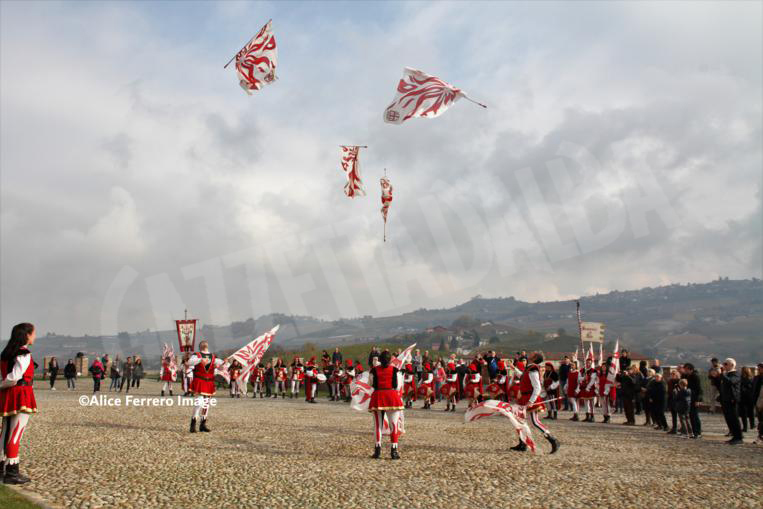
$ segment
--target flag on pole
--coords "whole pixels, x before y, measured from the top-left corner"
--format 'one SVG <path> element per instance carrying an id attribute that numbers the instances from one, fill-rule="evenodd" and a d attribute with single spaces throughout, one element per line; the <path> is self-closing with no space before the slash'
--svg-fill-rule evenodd
<path id="1" fill-rule="evenodd" d="M 389 180 L 385 175 L 380 179 L 381 189 L 381 204 L 382 202 L 381 212 L 384 222 L 384 240 L 386 243 L 386 227 L 389 207 L 393 198 L 393 188 Z"/>
<path id="2" fill-rule="evenodd" d="M 605 361 L 603 354 L 603 343 L 600 343 L 599 346 L 599 363 L 601 363 Z"/>
<path id="3" fill-rule="evenodd" d="M 401 352 L 398 356 L 394 357 L 389 363 L 398 370 L 402 370 L 407 363 L 411 361 L 412 355 L 412 351 L 415 347 L 417 343 L 414 343 Z"/>
<path id="4" fill-rule="evenodd" d="M 252 369 L 259 363 L 275 337 L 280 325 L 276 325 L 270 331 L 263 334 L 242 347 L 229 357 L 226 360 L 220 367 L 216 369 L 215 374 L 221 376 L 229 382 L 229 370 L 232 360 L 236 360 L 243 366 L 240 375 L 240 380 L 248 380 Z"/>
<path id="5" fill-rule="evenodd" d="M 572 357 L 572 361 L 576 363 L 578 362 L 578 349 L 576 346 L 576 349 Z"/>
<path id="6" fill-rule="evenodd" d="M 616 343 L 613 355 L 613 365 L 608 367 L 607 381 L 608 385 L 614 386 L 616 381 L 616 377 L 619 372 L 619 359 L 620 355 L 619 350 L 619 338 Z"/>
<path id="7" fill-rule="evenodd" d="M 272 23 L 270 20 L 235 56 L 235 65 L 241 86 L 247 94 L 252 95 L 252 91 L 260 90 L 264 84 L 271 83 L 277 79 L 275 72 L 277 65 L 277 50 L 276 41 L 272 31 Z"/>
<path id="8" fill-rule="evenodd" d="M 433 118 L 442 114 L 454 103 L 462 97 L 486 108 L 486 106 L 471 99 L 460 89 L 422 71 L 406 67 L 403 71 L 403 76 L 397 85 L 397 93 L 393 101 L 386 109 L 384 113 L 384 121 L 393 124 L 400 124 L 413 117 Z"/>
<path id="9" fill-rule="evenodd" d="M 590 359 L 594 365 L 596 364 L 596 360 L 594 354 L 592 343 L 589 343 L 589 350 L 587 355 L 586 360 Z"/>
<path id="10" fill-rule="evenodd" d="M 363 188 L 360 172 L 359 154 L 360 146 L 341 146 L 342 154 L 341 166 L 346 175 L 347 179 L 344 189 L 346 196 L 353 198 L 356 196 L 364 196 L 365 192 Z"/>

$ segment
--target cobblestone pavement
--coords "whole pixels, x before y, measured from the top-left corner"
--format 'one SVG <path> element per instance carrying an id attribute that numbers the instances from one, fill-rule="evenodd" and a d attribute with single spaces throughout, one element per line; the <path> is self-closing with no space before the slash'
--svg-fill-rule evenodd
<path id="1" fill-rule="evenodd" d="M 619 415 L 608 425 L 569 422 L 566 412 L 547 424 L 563 444 L 558 454 L 548 455 L 548 444 L 535 432 L 542 449 L 539 454 L 510 452 L 517 439 L 504 418 L 495 417 L 468 424 L 463 423 L 463 402 L 457 413 L 443 413 L 444 402 L 427 411 L 417 409 L 406 411 L 407 434 L 401 438 L 401 461 L 391 462 L 386 444 L 382 461 L 370 460 L 373 444 L 371 416 L 323 399 L 316 406 L 292 400 L 231 399 L 222 391 L 208 419 L 212 433 L 188 433 L 191 408 L 178 406 L 177 396 L 172 407 L 125 407 L 125 394 L 121 395 L 122 407 L 82 407 L 77 400 L 85 392 L 49 391 L 45 382 L 36 383 L 40 413 L 32 417 L 22 448 L 22 470 L 34 479 L 26 488 L 54 507 L 377 507 L 453 508 L 464 507 L 677 507 L 762 507 L 763 494 L 763 446 L 748 443 L 734 447 L 722 444 L 724 430 L 720 416 L 702 416 L 707 430 L 702 440 L 686 440 L 641 426 L 625 427 Z M 145 380 L 142 389 L 129 393 L 138 396 L 159 396 L 159 383 Z M 86 379 L 78 381 L 83 391 L 93 385 Z"/>

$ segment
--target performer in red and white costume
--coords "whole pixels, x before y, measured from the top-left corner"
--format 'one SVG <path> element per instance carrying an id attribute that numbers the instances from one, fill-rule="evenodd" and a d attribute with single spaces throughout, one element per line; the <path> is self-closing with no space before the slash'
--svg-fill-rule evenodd
<path id="1" fill-rule="evenodd" d="M 570 370 L 568 374 L 566 389 L 566 394 L 574 416 L 570 420 L 575 421 L 579 421 L 578 412 L 578 400 L 577 396 L 579 393 L 579 383 L 581 379 L 577 361 L 571 361 Z"/>
<path id="2" fill-rule="evenodd" d="M 582 380 L 579 381 L 577 399 L 585 405 L 586 411 L 586 417 L 583 422 L 594 422 L 594 398 L 596 397 L 598 377 L 595 369 L 592 365 L 592 359 L 586 359 L 585 365 L 585 369 L 581 374 Z"/>
<path id="3" fill-rule="evenodd" d="M 176 381 L 177 374 L 177 370 L 173 368 L 173 364 L 169 358 L 164 358 L 161 363 L 160 374 L 160 379 L 163 383 L 161 392 L 161 396 L 165 396 L 165 391 L 169 390 L 169 395 L 172 396 L 173 394 L 172 387 L 172 383 Z"/>
<path id="4" fill-rule="evenodd" d="M 334 365 L 334 369 L 331 376 L 332 394 L 332 401 L 338 401 L 342 398 L 343 386 L 343 381 L 345 374 L 344 370 L 342 367 L 341 361 L 337 360 Z"/>
<path id="5" fill-rule="evenodd" d="M 240 377 L 241 369 L 236 361 L 233 362 L 229 370 L 230 384 L 230 398 L 240 397 L 240 391 L 239 386 L 240 382 L 239 377 Z M 243 383 L 247 383 L 244 380 Z"/>
<path id="6" fill-rule="evenodd" d="M 304 377 L 304 368 L 302 364 L 301 360 L 298 356 L 292 363 L 291 368 L 291 393 L 290 398 L 298 398 L 301 384 Z"/>
<path id="7" fill-rule="evenodd" d="M 275 368 L 274 366 L 276 385 L 276 390 L 274 396 L 275 398 L 280 392 L 282 399 L 285 399 L 286 392 L 286 388 L 288 381 L 288 368 L 284 365 L 283 361 L 280 357 L 276 363 Z"/>
<path id="8" fill-rule="evenodd" d="M 188 361 L 190 357 L 189 352 L 185 352 L 182 365 L 183 373 L 183 386 L 184 396 L 191 396 L 190 388 L 193 378 L 193 367 L 189 365 Z"/>
<path id="9" fill-rule="evenodd" d="M 616 389 L 614 385 L 609 379 L 608 374 L 610 369 L 614 370 L 614 367 L 612 363 L 612 358 L 608 358 L 606 362 L 602 365 L 598 375 L 599 379 L 598 384 L 598 395 L 602 405 L 603 417 L 602 423 L 606 423 L 610 422 L 611 408 L 616 397 Z"/>
<path id="10" fill-rule="evenodd" d="M 350 385 L 353 381 L 356 375 L 352 359 L 348 359 L 346 362 L 346 367 L 343 380 L 343 388 L 346 402 L 351 401 L 350 389 Z"/>
<path id="11" fill-rule="evenodd" d="M 29 478 L 19 473 L 19 457 L 20 441 L 27 426 L 30 415 L 38 412 L 33 387 L 33 382 L 35 365 L 30 350 L 36 339 L 35 327 L 30 323 L 21 323 L 13 327 L 10 339 L 0 355 L 0 412 L 2 416 L 2 428 L 0 432 L 3 442 L 2 458 L 4 470 L 3 482 L 7 484 L 23 484 L 29 482 Z"/>
<path id="12" fill-rule="evenodd" d="M 469 401 L 470 408 L 475 402 L 479 402 L 481 400 L 483 393 L 483 388 L 482 377 L 480 373 L 480 366 L 474 362 L 469 365 L 469 373 L 466 378 L 465 394 Z"/>
<path id="13" fill-rule="evenodd" d="M 190 426 L 190 432 L 195 434 L 197 421 L 200 417 L 200 421 L 199 432 L 210 432 L 206 424 L 209 410 L 209 398 L 216 393 L 214 377 L 215 378 L 214 372 L 216 368 L 224 364 L 224 360 L 217 357 L 208 351 L 208 341 L 201 341 L 199 345 L 199 352 L 194 353 L 188 360 L 188 365 L 193 368 L 193 378 L 190 389 L 192 394 L 196 397 L 193 413 Z"/>
<path id="14" fill-rule="evenodd" d="M 417 390 L 414 372 L 412 364 L 408 363 L 405 367 L 403 396 L 405 400 L 405 408 L 412 408 L 414 402 L 417 398 Z"/>
<path id="15" fill-rule="evenodd" d="M 441 394 L 446 398 L 447 402 L 445 411 L 455 412 L 456 405 L 458 400 L 458 375 L 455 363 L 451 361 L 447 364 L 445 380 L 443 385 L 441 388 Z"/>
<path id="16" fill-rule="evenodd" d="M 371 368 L 368 383 L 374 389 L 369 405 L 369 411 L 373 413 L 375 434 L 375 450 L 372 458 L 377 459 L 381 456 L 381 445 L 384 417 L 386 413 L 390 429 L 390 437 L 392 445 L 391 452 L 391 459 L 395 460 L 400 458 L 398 451 L 399 427 L 399 419 L 404 406 L 400 395 L 398 371 L 394 366 L 390 365 L 391 357 L 389 351 L 385 350 L 379 358 L 380 364 Z"/>
<path id="17" fill-rule="evenodd" d="M 421 409 L 431 409 L 431 405 L 433 404 L 435 399 L 434 382 L 434 376 L 432 372 L 431 366 L 428 362 L 423 365 L 423 372 L 418 389 L 418 393 L 424 400 L 424 405 Z"/>
<path id="18" fill-rule="evenodd" d="M 305 365 L 304 375 L 306 402 L 316 404 L 315 397 L 318 382 L 317 377 L 318 372 L 315 363 L 315 357 L 312 357 Z"/>
<path id="19" fill-rule="evenodd" d="M 517 403 L 524 407 L 525 413 L 530 419 L 534 427 L 536 427 L 550 443 L 552 448 L 551 453 L 555 453 L 558 449 L 560 444 L 550 433 L 548 429 L 541 423 L 539 414 L 545 409 L 545 404 L 538 400 L 543 392 L 540 369 L 540 365 L 543 361 L 543 356 L 539 353 L 532 355 L 532 362 L 527 365 L 524 370 L 519 382 L 519 387 L 520 395 Z M 527 445 L 520 439 L 519 444 L 511 449 L 524 452 L 527 448 Z"/>
<path id="20" fill-rule="evenodd" d="M 258 393 L 261 399 L 264 397 L 264 387 L 265 371 L 261 364 L 257 363 L 259 364 L 254 368 L 253 368 L 251 376 L 253 388 L 253 398 L 256 398 Z"/>

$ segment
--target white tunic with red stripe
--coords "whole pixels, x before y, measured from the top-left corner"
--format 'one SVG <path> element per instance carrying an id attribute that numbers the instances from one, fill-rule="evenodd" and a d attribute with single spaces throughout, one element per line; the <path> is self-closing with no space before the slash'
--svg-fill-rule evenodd
<path id="1" fill-rule="evenodd" d="M 0 361 L 0 374 L 2 381 L 0 385 L 0 415 L 5 416 L 15 415 L 19 413 L 37 413 L 37 407 L 33 388 L 34 364 L 31 353 L 26 347 L 22 347 L 12 366 L 5 361 Z"/>

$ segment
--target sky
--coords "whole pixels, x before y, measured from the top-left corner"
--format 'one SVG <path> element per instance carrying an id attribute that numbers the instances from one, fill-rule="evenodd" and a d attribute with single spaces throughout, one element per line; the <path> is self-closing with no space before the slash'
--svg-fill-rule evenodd
<path id="1" fill-rule="evenodd" d="M 456 305 L 474 296 L 512 296 L 529 301 L 566 299 L 601 292 L 716 279 L 762 277 L 762 15 L 760 2 L 595 3 L 447 2 L 174 2 L 1 2 L 0 15 L 0 328 L 8 334 L 13 324 L 30 320 L 43 332 L 99 335 L 125 331 L 169 329 L 186 308 L 204 323 L 221 325 L 274 312 L 334 319 Z M 381 113 L 392 100 L 404 67 L 421 69 L 461 88 L 488 109 L 461 100 L 436 119 L 413 119 L 401 125 L 384 124 Z M 279 52 L 276 82 L 248 97 L 240 87 L 234 70 L 222 66 L 271 18 Z M 367 196 L 351 199 L 344 196 L 339 150 L 341 144 L 361 144 L 361 172 Z M 384 243 L 379 180 L 385 170 L 395 190 Z"/>

